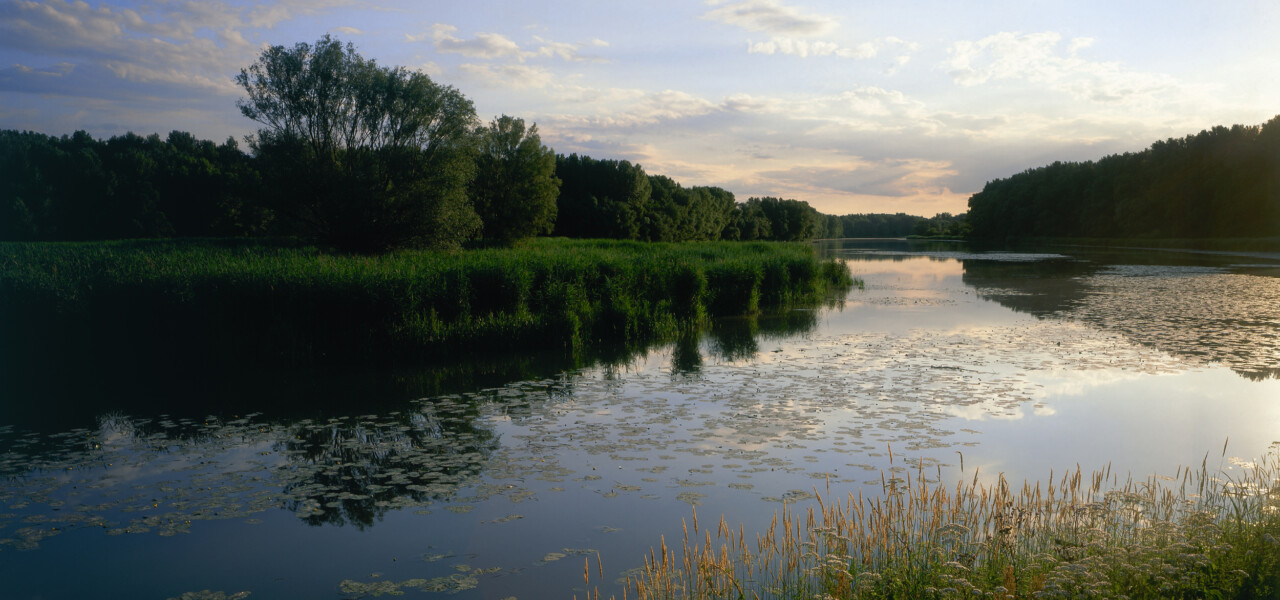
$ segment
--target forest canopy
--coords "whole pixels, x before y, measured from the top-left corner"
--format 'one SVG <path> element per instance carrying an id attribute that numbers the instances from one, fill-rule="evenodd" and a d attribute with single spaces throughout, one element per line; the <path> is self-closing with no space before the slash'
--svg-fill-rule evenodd
<path id="1" fill-rule="evenodd" d="M 1264 237 L 1280 235 L 1280 115 L 1261 126 L 1220 126 L 1178 139 L 1160 140 L 1141 152 L 1108 156 L 1097 161 L 1054 163 L 990 182 L 969 200 L 968 220 L 975 237 L 993 239 L 1028 237 L 1070 237 L 1205 238 Z"/>

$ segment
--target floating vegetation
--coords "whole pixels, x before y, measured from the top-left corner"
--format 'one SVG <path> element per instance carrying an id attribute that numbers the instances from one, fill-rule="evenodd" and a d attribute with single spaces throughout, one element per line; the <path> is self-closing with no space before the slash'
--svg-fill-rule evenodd
<path id="1" fill-rule="evenodd" d="M 1280 304 L 1280 277 L 1275 276 L 1276 266 L 1221 267 L 1152 265 L 1097 265 L 1077 262 L 1067 266 L 1067 274 L 1058 269 L 1043 273 L 1044 267 L 1012 277 L 1007 270 L 993 268 L 982 263 L 965 262 L 965 283 L 976 286 L 981 296 L 1020 311 L 1075 320 L 1118 333 L 1134 343 L 1177 354 L 1183 358 L 1201 364 L 1219 363 L 1252 380 L 1280 378 Z"/>
<path id="2" fill-rule="evenodd" d="M 228 595 L 227 593 L 220 591 L 203 590 L 196 592 L 186 592 L 176 597 L 169 598 L 168 600 L 242 600 L 250 596 L 250 592 L 244 591 Z"/>
<path id="3" fill-rule="evenodd" d="M 476 570 L 465 573 L 427 579 L 418 578 L 396 582 L 385 580 L 362 582 L 351 580 L 343 580 L 338 586 L 342 593 L 353 599 L 369 597 L 379 597 L 384 595 L 395 596 L 404 595 L 404 590 L 454 594 L 474 589 L 479 585 L 478 575 L 489 574 L 484 570 Z"/>
<path id="4" fill-rule="evenodd" d="M 1280 377 L 1280 277 L 1265 277 L 1194 267 L 1112 267 L 1084 282 L 1091 291 L 1088 301 L 1080 303 L 1066 312 L 1067 316 L 1122 333 L 1135 342 L 1206 363 L 1220 363 L 1245 377 L 1256 380 Z"/>
<path id="5" fill-rule="evenodd" d="M 1173 477 L 1121 482 L 1109 469 L 1088 475 L 1078 469 L 1042 484 L 1014 486 L 1000 477 L 993 486 L 962 480 L 953 489 L 928 481 L 923 468 L 904 480 L 888 480 L 880 497 L 849 496 L 842 504 L 829 495 L 802 513 L 786 507 L 756 539 L 748 539 L 743 528 L 733 529 L 722 519 L 713 528 L 701 529 L 695 512 L 679 547 L 669 548 L 664 541 L 645 558 L 645 570 L 628 577 L 628 592 L 640 599 L 696 599 L 761 597 L 814 598 L 1069 598 L 1274 597 L 1280 586 L 1280 442 L 1269 455 L 1238 476 L 1180 467 Z"/>
<path id="6" fill-rule="evenodd" d="M 677 500 L 687 503 L 693 506 L 697 506 L 701 504 L 701 500 L 706 497 L 706 494 L 686 491 L 679 493 L 676 497 Z"/>

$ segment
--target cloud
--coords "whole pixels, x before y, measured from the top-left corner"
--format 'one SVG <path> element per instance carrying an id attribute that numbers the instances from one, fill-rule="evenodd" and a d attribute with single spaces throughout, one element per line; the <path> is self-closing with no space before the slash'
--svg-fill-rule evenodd
<path id="1" fill-rule="evenodd" d="M 243 31 L 255 27 L 268 27 L 301 14 L 310 14 L 329 7 L 350 3 L 346 0 L 311 2 L 283 0 L 270 6 L 243 7 L 217 1 L 143 4 L 137 9 L 105 4 L 92 7 L 86 2 L 11 0 L 0 2 L 0 46 L 76 65 L 68 77 L 97 76 L 102 68 L 112 73 L 119 82 L 93 81 L 97 84 L 118 85 L 123 83 L 167 85 L 203 94 L 232 94 L 237 91 L 227 66 L 249 64 L 261 49 L 244 38 Z"/>
<path id="2" fill-rule="evenodd" d="M 534 39 L 541 44 L 535 52 L 537 56 L 548 57 L 557 57 L 568 62 L 609 62 L 600 56 L 580 54 L 581 44 L 577 44 L 549 41 L 535 36 Z M 590 43 L 596 47 L 607 47 L 609 43 L 596 39 Z"/>
<path id="3" fill-rule="evenodd" d="M 578 44 L 550 41 L 534 35 L 535 49 L 530 51 L 524 50 L 514 41 L 500 34 L 492 33 L 477 33 L 473 39 L 463 39 L 453 35 L 459 30 L 455 26 L 444 24 L 434 24 L 428 34 L 406 36 L 408 41 L 416 42 L 431 39 L 437 52 L 445 53 L 458 53 L 470 58 L 487 59 L 513 59 L 520 62 L 536 57 L 557 58 L 571 62 L 608 62 L 601 57 L 581 54 L 582 44 Z M 608 46 L 607 42 L 595 38 L 590 44 L 597 47 Z"/>
<path id="4" fill-rule="evenodd" d="M 517 44 L 513 41 L 500 34 L 492 33 L 478 33 L 474 38 L 467 40 L 452 35 L 458 30 L 455 26 L 443 24 L 436 24 L 432 26 L 430 36 L 437 51 L 443 53 L 457 53 L 472 58 L 490 59 L 508 57 L 522 59 L 524 55 Z M 420 41 L 424 36 L 409 36 L 410 41 Z"/>
<path id="5" fill-rule="evenodd" d="M 541 67 L 516 64 L 509 65 L 474 64 L 470 63 L 461 65 L 457 68 L 468 79 L 486 87 L 516 89 L 534 89 L 547 88 L 554 81 L 554 77 L 550 71 Z"/>
<path id="6" fill-rule="evenodd" d="M 813 36 L 826 34 L 832 31 L 838 26 L 838 22 L 832 17 L 803 14 L 796 8 L 784 5 L 774 0 L 745 0 L 720 6 L 704 14 L 702 18 L 716 21 L 754 31 L 760 31 L 779 36 Z"/>
<path id="7" fill-rule="evenodd" d="M 977 41 L 958 41 L 948 50 L 949 58 L 942 63 L 955 83 L 965 87 L 973 87 L 1000 80 L 1019 80 L 1042 85 L 1054 90 L 1067 93 L 1076 99 L 1099 103 L 1124 103 L 1147 102 L 1166 97 L 1179 90 L 1178 82 L 1171 76 L 1125 70 L 1119 63 L 1090 61 L 1080 57 L 1078 53 L 1095 43 L 1091 38 L 1077 38 L 1069 41 L 1065 53 L 1059 52 L 1062 36 L 1054 31 L 1028 34 L 1001 32 Z"/>
<path id="8" fill-rule="evenodd" d="M 762 171 L 759 176 L 790 186 L 804 186 L 857 195 L 905 198 L 950 192 L 941 180 L 958 174 L 949 161 L 933 161 L 910 158 L 891 158 L 872 160 L 855 158 L 834 166 L 801 165 L 782 170 Z"/>
<path id="9" fill-rule="evenodd" d="M 595 129 L 632 128 L 676 121 L 721 111 L 724 107 L 709 100 L 682 91 L 670 90 L 649 93 L 632 90 L 612 90 L 598 93 L 590 104 L 599 108 L 594 114 L 582 115 L 557 115 L 552 118 L 563 127 L 576 129 L 585 127 Z"/>
<path id="10" fill-rule="evenodd" d="M 784 37 L 776 37 L 766 42 L 748 42 L 748 53 L 771 55 L 777 54 L 792 55 L 803 58 L 811 56 L 838 56 L 844 58 L 873 58 L 877 52 L 871 44 L 862 44 L 855 48 L 842 47 L 834 42 L 800 40 Z"/>
<path id="11" fill-rule="evenodd" d="M 803 58 L 814 56 L 834 56 L 844 58 L 867 59 L 874 58 L 887 49 L 895 49 L 905 53 L 894 58 L 897 66 L 905 65 L 910 59 L 910 53 L 918 49 L 918 44 L 906 42 L 895 37 L 887 37 L 849 47 L 826 41 L 811 41 L 786 37 L 775 37 L 765 42 L 748 42 L 748 53 L 771 55 L 778 54 L 791 55 Z"/>
<path id="12" fill-rule="evenodd" d="M 351 35 L 363 35 L 363 31 L 358 28 L 347 26 L 334 27 L 331 31 L 344 34 Z"/>

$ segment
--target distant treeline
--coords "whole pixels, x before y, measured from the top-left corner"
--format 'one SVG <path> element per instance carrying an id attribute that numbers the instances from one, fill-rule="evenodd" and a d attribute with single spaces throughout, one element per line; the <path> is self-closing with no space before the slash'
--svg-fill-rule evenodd
<path id="1" fill-rule="evenodd" d="M 975 238 L 1052 237 L 1088 237 L 1199 238 L 1264 237 L 1280 235 L 1280 115 L 1261 126 L 1218 127 L 1182 138 L 1156 142 L 1145 151 L 1108 156 L 1096 161 L 1056 163 L 990 182 L 969 200 L 968 220 Z"/>
<path id="2" fill-rule="evenodd" d="M 259 159 L 243 151 L 232 137 L 220 145 L 177 130 L 167 136 L 126 134 L 99 141 L 82 131 L 63 137 L 6 130 L 0 132 L 0 239 L 51 241 L 180 237 L 237 237 L 290 234 L 294 229 L 279 214 L 290 209 L 279 183 L 266 184 Z M 737 202 L 733 193 L 718 187 L 686 187 L 663 175 L 648 175 L 639 164 L 574 155 L 555 157 L 555 176 L 561 181 L 552 232 L 556 236 L 654 241 L 798 241 L 820 238 L 958 234 L 956 228 L 964 219 L 944 213 L 931 218 L 902 214 L 824 215 L 803 201 L 768 197 Z M 482 236 L 497 239 L 501 234 L 486 226 Z"/>

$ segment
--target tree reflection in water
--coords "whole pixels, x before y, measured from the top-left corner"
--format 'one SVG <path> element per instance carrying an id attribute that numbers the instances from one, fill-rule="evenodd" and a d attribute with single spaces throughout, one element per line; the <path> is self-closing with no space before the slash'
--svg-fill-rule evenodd
<path id="1" fill-rule="evenodd" d="M 706 332 L 687 332 L 672 345 L 617 347 L 597 355 L 541 359 L 524 357 L 396 371 L 393 378 L 364 372 L 317 379 L 284 395 L 285 384 L 303 377 L 298 372 L 267 386 L 252 378 L 219 385 L 228 400 L 209 403 L 198 401 L 214 393 L 208 389 L 177 403 L 172 392 L 127 398 L 126 409 L 98 413 L 94 427 L 77 427 L 101 396 L 64 397 L 59 403 L 79 404 L 81 408 L 43 416 L 32 424 L 48 433 L 28 431 L 9 423 L 0 427 L 0 503 L 17 508 L 0 518 L 0 547 L 36 548 L 41 539 L 74 527 L 101 527 L 111 534 L 155 532 L 164 535 L 189 532 L 200 521 L 246 519 L 273 509 L 287 509 L 308 525 L 349 525 L 362 530 L 380 522 L 389 512 L 456 500 L 459 490 L 470 485 L 468 502 L 496 494 L 520 495 L 508 486 L 483 485 L 481 478 L 502 446 L 492 428 L 493 418 L 506 417 L 517 423 L 572 395 L 577 374 L 596 364 L 609 371 L 652 352 L 669 352 L 674 374 L 698 374 L 706 354 L 728 362 L 747 359 L 759 352 L 761 340 L 807 332 L 816 326 L 816 312 L 799 310 L 718 322 Z M 372 414 L 351 417 L 352 406 L 366 407 Z M 224 414 L 248 407 L 260 412 Z"/>
<path id="2" fill-rule="evenodd" d="M 1063 318 L 1075 320 L 1122 334 L 1132 342 L 1182 356 L 1197 363 L 1220 364 L 1253 382 L 1280 377 L 1280 280 L 1273 265 L 1234 266 L 1220 257 L 1200 257 L 1196 264 L 1170 264 L 1172 257 L 1159 255 L 1114 254 L 1087 257 L 1091 260 L 1070 259 L 1012 262 L 975 258 L 963 259 L 963 282 L 978 291 L 979 296 L 1017 311 L 1043 318 Z"/>
<path id="3" fill-rule="evenodd" d="M 388 510 L 426 505 L 449 494 L 481 472 L 498 442 L 492 431 L 483 426 L 477 402 L 444 399 L 438 404 L 422 403 L 419 410 L 379 418 L 339 419 L 323 424 L 301 424 L 288 427 L 289 437 L 276 447 L 289 458 L 290 481 L 282 491 L 286 507 L 311 526 L 351 524 L 362 530 L 380 520 Z"/>

